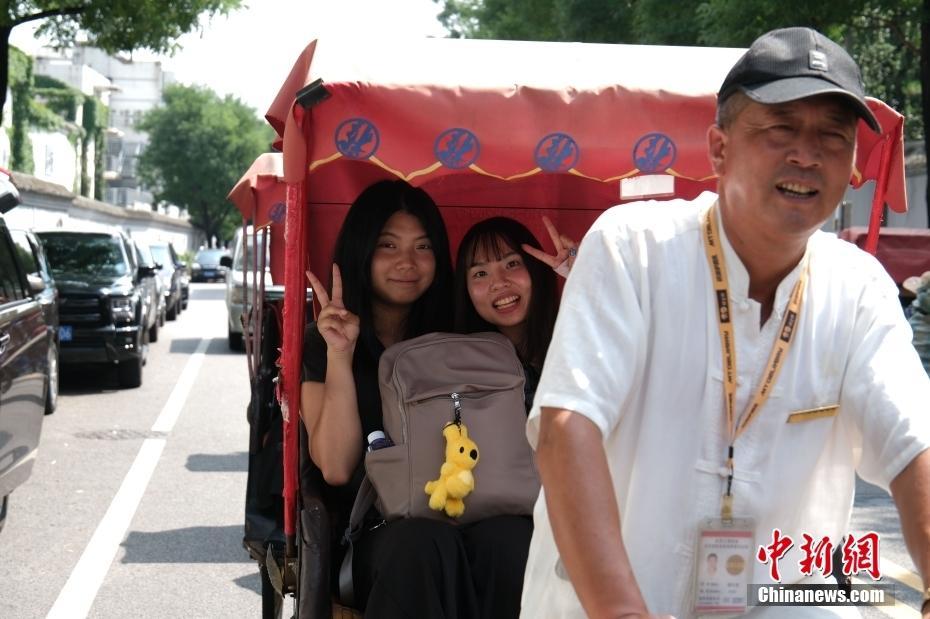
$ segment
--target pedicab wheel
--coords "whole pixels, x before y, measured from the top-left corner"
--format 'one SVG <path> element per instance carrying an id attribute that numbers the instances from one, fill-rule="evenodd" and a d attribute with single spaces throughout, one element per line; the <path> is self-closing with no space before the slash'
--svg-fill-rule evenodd
<path id="1" fill-rule="evenodd" d="M 262 604 L 262 619 L 282 619 L 284 604 L 284 600 L 281 595 L 277 592 L 269 576 L 268 568 L 265 565 L 260 563 L 261 588 Z"/>

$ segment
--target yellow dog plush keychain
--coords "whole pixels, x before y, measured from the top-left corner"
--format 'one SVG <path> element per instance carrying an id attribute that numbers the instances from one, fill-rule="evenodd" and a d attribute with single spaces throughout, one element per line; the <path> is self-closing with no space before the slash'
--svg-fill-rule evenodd
<path id="1" fill-rule="evenodd" d="M 463 499 L 474 489 L 475 481 L 472 471 L 478 462 L 479 456 L 477 445 L 468 437 L 467 428 L 460 422 L 454 422 L 445 426 L 443 433 L 446 440 L 445 461 L 441 467 L 439 479 L 427 482 L 424 490 L 429 496 L 429 508 L 438 511 L 444 510 L 447 515 L 454 518 L 461 516 L 465 509 Z"/>

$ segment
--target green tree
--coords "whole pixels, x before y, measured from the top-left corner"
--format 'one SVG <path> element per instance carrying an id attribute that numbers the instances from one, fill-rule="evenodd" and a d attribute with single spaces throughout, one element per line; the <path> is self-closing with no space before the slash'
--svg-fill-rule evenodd
<path id="1" fill-rule="evenodd" d="M 201 15 L 223 14 L 240 6 L 242 0 L 3 0 L 4 8 L 0 8 L 0 121 L 5 100 L 9 76 L 9 37 L 12 29 L 24 23 L 41 20 L 37 35 L 48 35 L 57 46 L 66 47 L 72 44 L 80 31 L 86 35 L 89 43 L 111 53 L 143 48 L 158 52 L 170 52 L 176 48 L 176 39 L 197 26 Z"/>
<path id="2" fill-rule="evenodd" d="M 269 148 L 273 133 L 268 125 L 258 120 L 255 110 L 229 95 L 222 99 L 213 91 L 204 87 L 174 85 L 166 88 L 163 96 L 164 105 L 146 113 L 138 127 L 149 134 L 149 144 L 140 157 L 140 174 L 144 181 L 154 189 L 157 201 L 170 203 L 187 208 L 193 225 L 199 228 L 209 237 L 230 238 L 238 218 L 237 213 L 225 196 L 257 156 Z"/>
<path id="3" fill-rule="evenodd" d="M 440 20 L 453 37 L 509 39 L 746 47 L 759 35 L 774 28 L 789 26 L 810 26 L 841 42 L 860 63 L 867 93 L 881 99 L 905 115 L 907 137 L 921 139 L 930 123 L 930 0 L 836 0 L 818 3 L 807 0 L 695 0 L 671 4 L 663 0 L 434 0 L 443 4 Z M 925 140 L 925 151 L 930 161 L 930 140 Z M 928 185 L 927 206 L 930 214 L 930 189 Z"/>

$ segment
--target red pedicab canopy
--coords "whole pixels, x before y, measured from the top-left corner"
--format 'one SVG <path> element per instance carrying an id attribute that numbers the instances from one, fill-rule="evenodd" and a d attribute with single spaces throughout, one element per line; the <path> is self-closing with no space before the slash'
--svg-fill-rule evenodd
<path id="1" fill-rule="evenodd" d="M 544 243 L 547 237 L 539 216 L 546 212 L 569 236 L 580 237 L 600 211 L 618 203 L 645 195 L 691 197 L 716 185 L 706 152 L 706 128 L 713 122 L 717 88 L 743 49 L 426 39 L 377 43 L 370 41 L 313 41 L 301 54 L 266 116 L 281 138 L 286 178 L 290 183 L 307 179 L 306 198 L 311 207 L 311 263 L 325 270 L 344 209 L 367 184 L 382 178 L 402 178 L 425 189 L 441 206 L 454 246 L 471 222 L 496 214 L 508 214 L 526 223 Z M 880 189 L 893 210 L 906 211 L 902 141 L 903 117 L 874 99 L 869 102 L 885 130 L 880 136 L 861 125 L 853 186 L 884 176 Z M 305 110 L 295 103 L 296 93 L 320 78 L 330 97 Z"/>
<path id="2" fill-rule="evenodd" d="M 270 233 L 270 270 L 274 283 L 284 282 L 284 251 L 285 247 L 284 228 L 286 193 L 286 186 L 283 180 L 283 157 L 281 153 L 264 153 L 258 157 L 226 197 L 238 208 L 243 220 L 251 221 L 255 228 L 269 227 Z"/>
<path id="3" fill-rule="evenodd" d="M 706 151 L 706 128 L 713 122 L 717 89 L 743 49 L 439 39 L 374 41 L 369 39 L 311 41 L 297 61 L 265 117 L 279 134 L 287 193 L 286 289 L 284 320 L 282 407 L 286 418 L 285 503 L 291 505 L 296 487 L 295 415 L 288 415 L 288 402 L 299 402 L 299 372 L 305 284 L 303 272 L 308 265 L 324 277 L 328 274 L 334 240 L 348 206 L 362 190 L 377 179 L 401 178 L 426 190 L 441 208 L 454 249 L 468 225 L 502 213 L 524 222 L 546 247 L 549 243 L 540 216 L 547 213 L 562 232 L 579 239 L 601 211 L 617 203 L 646 196 L 692 197 L 716 185 Z M 902 117 L 879 101 L 869 101 L 885 131 L 879 136 L 861 125 L 853 186 L 876 179 L 876 214 L 885 200 L 895 211 L 905 211 Z M 291 510 L 286 507 L 286 532 L 292 533 Z"/>

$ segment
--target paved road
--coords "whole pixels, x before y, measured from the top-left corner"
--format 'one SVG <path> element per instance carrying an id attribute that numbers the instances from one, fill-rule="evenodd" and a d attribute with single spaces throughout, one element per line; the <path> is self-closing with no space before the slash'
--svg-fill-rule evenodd
<path id="1" fill-rule="evenodd" d="M 64 376 L 58 412 L 45 419 L 38 458 L 32 478 L 12 494 L 7 524 L 0 536 L 0 618 L 15 619 L 47 616 L 58 599 L 55 616 L 78 617 L 86 606 L 89 617 L 258 617 L 260 580 L 241 543 L 249 429 L 244 416 L 249 391 L 244 355 L 227 350 L 223 284 L 193 285 L 189 309 L 162 330 L 159 343 L 151 344 L 141 389 L 119 390 L 115 375 L 79 368 Z"/>
<path id="2" fill-rule="evenodd" d="M 880 535 L 880 564 L 883 575 L 882 582 L 894 584 L 897 603 L 895 607 L 867 608 L 863 614 L 870 619 L 889 617 L 896 619 L 919 619 L 919 607 L 921 603 L 920 583 L 916 581 L 914 566 L 907 552 L 901 534 L 899 519 L 892 500 L 886 492 L 861 480 L 857 481 L 855 506 L 851 528 L 854 536 L 859 536 L 872 530 Z"/>
<path id="3" fill-rule="evenodd" d="M 78 367 L 64 377 L 58 412 L 46 419 L 34 476 L 11 496 L 9 518 L 0 538 L 0 618 L 83 617 L 234 618 L 260 616 L 259 578 L 240 543 L 247 464 L 248 427 L 244 417 L 248 394 L 245 356 L 227 349 L 222 284 L 194 284 L 189 309 L 162 330 L 160 341 L 151 346 L 141 389 L 119 390 L 115 375 Z M 884 573 L 888 560 L 912 572 L 890 497 L 877 488 L 859 483 L 852 530 L 857 535 L 872 530 L 880 533 Z M 897 580 L 899 607 L 866 610 L 866 617 L 917 618 L 918 592 Z"/>

